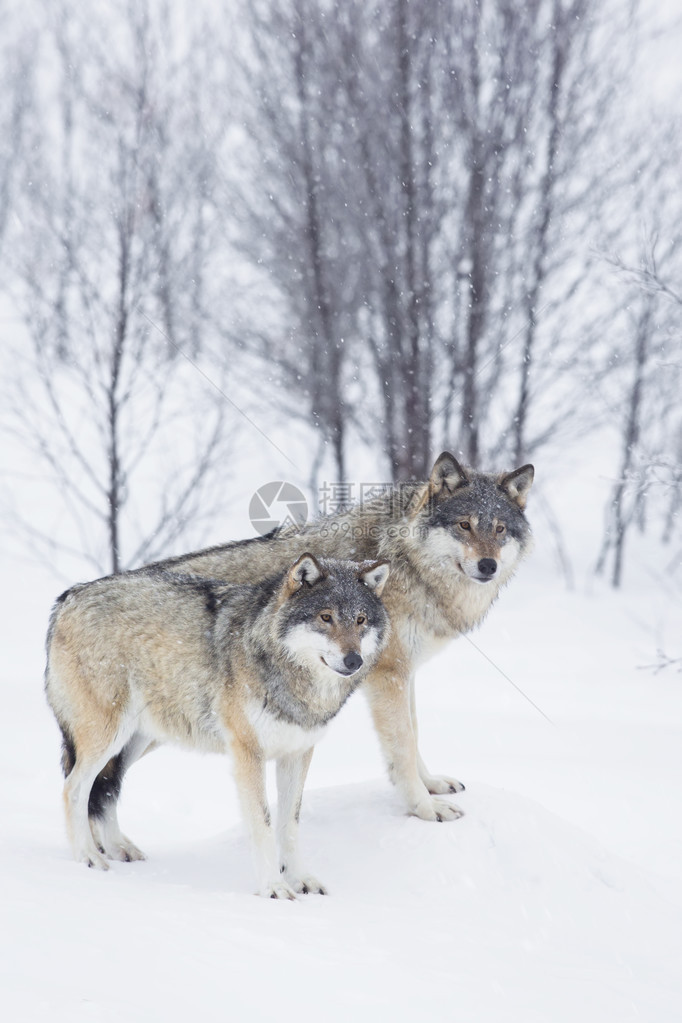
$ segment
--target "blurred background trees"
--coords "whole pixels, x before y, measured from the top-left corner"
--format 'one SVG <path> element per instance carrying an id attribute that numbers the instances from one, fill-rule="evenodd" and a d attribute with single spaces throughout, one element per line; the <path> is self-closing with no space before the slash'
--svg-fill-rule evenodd
<path id="1" fill-rule="evenodd" d="M 226 465 L 233 406 L 247 404 L 264 430 L 295 422 L 310 436 L 309 479 L 352 480 L 361 450 L 382 479 L 422 478 L 443 446 L 480 468 L 553 458 L 577 438 L 609 430 L 618 455 L 599 565 L 619 585 L 628 530 L 654 528 L 678 545 L 681 467 L 678 247 L 680 210 L 669 119 L 654 131 L 635 99 L 634 76 L 641 27 L 637 3 L 577 0 L 431 0 L 235 0 L 229 7 L 150 0 L 83 11 L 74 4 L 37 0 L 7 19 L 0 122 L 12 144 L 0 167 L 0 243 L 5 236 L 4 283 L 24 330 L 21 367 L 6 403 L 11 430 L 40 455 L 96 564 L 113 570 L 151 558 L 187 537 L 187 523 L 213 509 L 217 464 Z M 141 480 L 146 484 L 144 505 L 133 515 Z M 217 382 L 227 401 L 193 367 Z"/>
<path id="2" fill-rule="evenodd" d="M 629 51 L 624 25 L 610 5 L 561 0 L 468 4 L 442 0 L 420 5 L 403 0 L 349 0 L 341 6 L 322 0 L 261 1 L 241 8 L 251 45 L 244 70 L 244 90 L 252 96 L 244 121 L 250 141 L 244 246 L 291 300 L 289 323 L 280 323 L 270 347 L 282 352 L 282 327 L 287 327 L 293 353 L 308 338 L 303 377 L 312 413 L 333 445 L 339 479 L 345 477 L 344 439 L 355 426 L 381 442 L 392 479 L 422 478 L 436 448 L 453 440 L 468 463 L 478 465 L 494 457 L 527 460 L 572 412 L 563 398 L 566 364 L 578 364 L 595 328 L 581 309 L 584 262 L 574 258 L 575 242 L 603 201 L 607 165 L 602 136 L 623 79 L 625 59 L 603 60 L 602 37 L 606 28 Z M 533 421 L 532 409 L 539 400 L 555 409 L 553 418 Z M 570 332 L 560 325 L 572 316 Z"/>
<path id="3" fill-rule="evenodd" d="M 43 6 L 44 22 L 33 38 L 33 65 L 50 69 L 38 77 L 20 146 L 15 156 L 11 269 L 12 293 L 25 330 L 17 378 L 6 399 L 9 431 L 39 458 L 71 520 L 71 542 L 89 558 L 95 570 L 116 572 L 162 554 L 199 516 L 211 513 L 209 476 L 228 440 L 228 405 L 215 390 L 201 390 L 186 361 L 201 358 L 202 338 L 211 331 L 211 261 L 216 258 L 216 226 L 222 213 L 213 205 L 222 137 L 203 122 L 210 96 L 203 61 L 210 52 L 205 45 L 199 54 L 167 12 L 144 5 L 100 12 L 97 19 L 68 3 Z M 51 533 L 36 534 L 22 516 L 17 520 L 34 542 L 50 549 L 57 541 Z"/>

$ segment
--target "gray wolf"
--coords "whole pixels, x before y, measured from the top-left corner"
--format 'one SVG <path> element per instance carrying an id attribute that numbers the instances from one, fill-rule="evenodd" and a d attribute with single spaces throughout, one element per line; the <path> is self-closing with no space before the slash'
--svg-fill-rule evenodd
<path id="1" fill-rule="evenodd" d="M 145 857 L 120 831 L 116 809 L 123 776 L 132 763 L 155 745 L 171 741 L 196 750 L 229 752 L 254 851 L 259 893 L 275 898 L 294 898 L 296 892 L 325 892 L 323 885 L 301 865 L 298 849 L 298 821 L 303 788 L 315 741 L 379 658 L 391 629 L 380 597 L 390 571 L 385 560 L 363 563 L 318 559 L 305 551 L 289 566 L 240 585 L 155 569 L 112 576 L 72 588 L 59 598 L 52 613 L 47 644 L 46 695 L 63 734 L 64 801 L 68 833 L 75 858 L 93 867 L 108 869 L 107 859 L 134 861 Z M 276 842 L 266 796 L 264 763 L 276 758 L 278 809 Z"/>
<path id="2" fill-rule="evenodd" d="M 417 668 L 452 639 L 478 625 L 531 547 L 531 532 L 525 516 L 526 500 L 534 478 L 534 467 L 528 464 L 510 472 L 486 473 L 463 467 L 446 451 L 438 457 L 427 482 L 400 484 L 343 514 L 316 519 L 301 527 L 289 527 L 254 539 L 234 542 L 159 562 L 166 571 L 196 573 L 238 582 L 264 577 L 275 567 L 283 568 L 308 548 L 318 556 L 390 561 L 391 574 L 382 597 L 391 622 L 391 634 L 385 648 L 363 684 L 391 778 L 401 794 L 408 812 L 428 821 L 455 820 L 463 811 L 441 796 L 461 791 L 465 787 L 453 777 L 432 775 L 419 754 L 414 678 Z"/>

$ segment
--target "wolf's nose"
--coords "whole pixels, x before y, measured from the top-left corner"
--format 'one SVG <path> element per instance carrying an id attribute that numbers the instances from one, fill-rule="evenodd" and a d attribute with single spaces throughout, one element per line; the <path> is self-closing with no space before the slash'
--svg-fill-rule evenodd
<path id="1" fill-rule="evenodd" d="M 344 656 L 344 665 L 348 670 L 353 672 L 358 670 L 363 665 L 363 659 L 359 653 L 353 651 Z"/>
<path id="2" fill-rule="evenodd" d="M 491 577 L 495 574 L 497 567 L 497 563 L 495 559 L 491 558 L 484 558 L 479 560 L 478 565 L 478 569 L 482 576 Z"/>

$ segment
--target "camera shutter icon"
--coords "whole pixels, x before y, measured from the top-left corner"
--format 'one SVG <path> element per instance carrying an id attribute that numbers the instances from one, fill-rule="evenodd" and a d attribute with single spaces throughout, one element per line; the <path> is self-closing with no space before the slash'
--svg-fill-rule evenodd
<path id="1" fill-rule="evenodd" d="M 253 494 L 249 507 L 249 515 L 252 525 L 257 533 L 263 536 L 276 528 L 284 528 L 291 525 L 299 527 L 307 522 L 308 506 L 305 496 L 297 486 L 285 481 L 273 481 L 262 486 Z"/>

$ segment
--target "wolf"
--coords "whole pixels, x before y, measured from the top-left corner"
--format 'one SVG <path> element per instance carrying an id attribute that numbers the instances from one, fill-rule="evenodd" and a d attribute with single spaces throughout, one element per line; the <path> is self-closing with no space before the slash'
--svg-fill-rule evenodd
<path id="1" fill-rule="evenodd" d="M 509 472 L 487 473 L 462 466 L 447 450 L 437 458 L 427 481 L 398 484 L 342 514 L 320 518 L 258 537 L 221 545 L 158 562 L 167 572 L 192 572 L 237 582 L 266 576 L 274 566 L 283 567 L 308 548 L 321 557 L 390 561 L 392 571 L 382 598 L 392 624 L 389 640 L 363 684 L 389 773 L 409 813 L 428 821 L 456 820 L 464 811 L 444 797 L 464 790 L 464 785 L 454 777 L 433 775 L 419 755 L 414 676 L 417 668 L 453 639 L 478 625 L 533 544 L 525 512 L 528 494 L 534 479 L 534 466 L 527 464 Z"/>
<path id="2" fill-rule="evenodd" d="M 295 898 L 298 892 L 325 893 L 325 888 L 301 863 L 298 846 L 298 824 L 303 788 L 314 746 L 329 723 L 378 660 L 390 633 L 389 618 L 380 598 L 391 569 L 385 560 L 361 563 L 320 558 L 305 551 L 287 567 L 238 584 L 153 568 L 109 577 L 73 587 L 56 600 L 47 638 L 46 695 L 63 735 L 64 803 L 68 833 L 75 858 L 93 868 L 108 869 L 107 859 L 128 861 L 144 859 L 142 852 L 119 829 L 116 805 L 125 771 L 146 752 L 162 743 L 173 742 L 192 749 L 230 753 L 243 812 L 251 835 L 259 893 L 273 898 Z M 265 762 L 275 758 L 278 794 L 277 835 L 273 833 L 265 786 Z"/>

